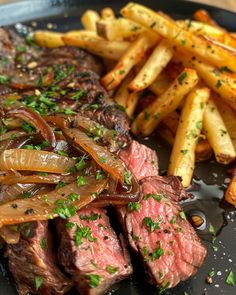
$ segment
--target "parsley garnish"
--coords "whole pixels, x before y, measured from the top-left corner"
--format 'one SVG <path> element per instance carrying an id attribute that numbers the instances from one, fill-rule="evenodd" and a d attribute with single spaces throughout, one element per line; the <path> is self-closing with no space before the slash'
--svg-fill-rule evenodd
<path id="1" fill-rule="evenodd" d="M 231 286 L 234 286 L 234 275 L 233 271 L 230 271 L 226 279 L 226 283 Z"/>
<path id="2" fill-rule="evenodd" d="M 41 248 L 44 250 L 47 248 L 47 241 L 45 237 L 43 237 L 41 238 L 39 243 Z"/>
<path id="3" fill-rule="evenodd" d="M 92 236 L 92 231 L 90 227 L 88 226 L 77 225 L 77 229 L 74 238 L 76 246 L 80 246 L 82 243 L 82 239 L 84 238 L 91 242 L 95 242 L 98 239 Z"/>
<path id="4" fill-rule="evenodd" d="M 160 225 L 159 222 L 155 222 L 149 217 L 145 217 L 144 219 L 143 217 L 142 224 L 144 225 L 148 228 L 150 232 L 152 232 L 157 229 L 160 229 Z"/>
<path id="5" fill-rule="evenodd" d="M 153 260 L 154 260 L 158 259 L 162 256 L 164 255 L 164 251 L 161 247 L 161 242 L 159 241 L 158 240 L 157 245 L 158 245 L 155 249 L 151 254 L 152 261 Z"/>
<path id="6" fill-rule="evenodd" d="M 124 180 L 125 184 L 130 185 L 131 185 L 131 173 L 128 169 L 126 172 L 125 170 L 124 176 Z"/>
<path id="7" fill-rule="evenodd" d="M 37 292 L 39 289 L 43 284 L 43 278 L 39 276 L 35 276 L 35 287 Z"/>
<path id="8" fill-rule="evenodd" d="M 141 204 L 137 202 L 129 202 L 128 205 L 128 211 L 130 212 L 135 211 L 139 211 L 141 207 Z"/>
<path id="9" fill-rule="evenodd" d="M 178 82 L 180 85 L 184 85 L 183 84 L 184 79 L 187 77 L 187 72 L 183 72 L 178 78 Z"/>
<path id="10" fill-rule="evenodd" d="M 77 176 L 77 184 L 78 186 L 82 186 L 86 184 L 86 180 L 84 176 Z"/>
<path id="11" fill-rule="evenodd" d="M 116 273 L 119 269 L 119 267 L 113 267 L 109 265 L 106 266 L 106 271 L 111 274 L 112 274 Z"/>
<path id="12" fill-rule="evenodd" d="M 99 286 L 101 278 L 99 275 L 93 274 L 89 274 L 91 275 L 87 275 L 88 280 L 89 278 L 88 284 L 91 288 L 95 288 Z"/>

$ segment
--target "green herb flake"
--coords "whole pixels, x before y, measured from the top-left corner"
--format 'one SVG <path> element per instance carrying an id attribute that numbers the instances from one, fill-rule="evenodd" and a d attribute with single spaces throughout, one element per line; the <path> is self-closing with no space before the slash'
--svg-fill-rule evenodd
<path id="1" fill-rule="evenodd" d="M 68 157 L 68 153 L 62 150 L 58 151 L 57 150 L 57 154 L 61 156 Z"/>
<path id="2" fill-rule="evenodd" d="M 30 192 L 24 192 L 23 194 L 22 192 L 21 198 L 25 199 L 30 198 L 32 197 L 32 193 Z"/>
<path id="3" fill-rule="evenodd" d="M 105 156 L 100 156 L 99 158 L 99 162 L 104 163 L 106 163 L 106 159 Z"/>
<path id="4" fill-rule="evenodd" d="M 159 259 L 160 257 L 164 255 L 164 251 L 161 247 L 161 242 L 159 241 L 157 241 L 157 245 L 158 245 L 155 249 L 151 254 L 152 261 Z"/>
<path id="5" fill-rule="evenodd" d="M 95 288 L 99 286 L 101 278 L 99 275 L 93 274 L 89 274 L 91 275 L 87 275 L 87 277 L 89 281 L 88 280 L 88 284 L 91 288 Z"/>
<path id="6" fill-rule="evenodd" d="M 141 207 L 141 204 L 137 202 L 129 202 L 128 205 L 128 212 L 139 211 Z"/>
<path id="7" fill-rule="evenodd" d="M 184 212 L 185 211 L 181 211 L 180 213 L 179 211 L 179 215 L 181 219 L 186 220 L 186 216 Z"/>
<path id="8" fill-rule="evenodd" d="M 81 220 L 85 220 L 89 222 L 95 221 L 102 218 L 103 217 L 99 214 L 95 213 L 92 211 L 91 210 L 90 216 L 86 215 L 87 214 L 82 214 L 79 216 Z"/>
<path id="9" fill-rule="evenodd" d="M 125 74 L 125 70 L 120 70 L 119 73 L 121 75 Z"/>
<path id="10" fill-rule="evenodd" d="M 234 280 L 234 275 L 233 271 L 230 271 L 226 279 L 226 283 L 230 286 L 234 286 L 235 285 Z"/>
<path id="11" fill-rule="evenodd" d="M 35 286 L 37 292 L 43 284 L 43 278 L 39 276 L 35 276 L 34 280 L 35 278 Z"/>
<path id="12" fill-rule="evenodd" d="M 35 132 L 36 130 L 36 128 L 30 124 L 24 121 L 21 125 L 21 128 L 29 134 Z"/>
<path id="13" fill-rule="evenodd" d="M 149 194 L 145 195 L 143 199 L 146 201 L 147 200 L 150 198 L 152 198 L 156 201 L 160 202 L 162 199 L 163 195 L 159 194 Z"/>
<path id="14" fill-rule="evenodd" d="M 144 114 L 144 118 L 145 120 L 149 120 L 150 116 L 150 112 L 149 111 L 145 111 Z"/>
<path id="15" fill-rule="evenodd" d="M 77 184 L 78 186 L 82 186 L 86 184 L 86 180 L 84 176 L 77 176 Z"/>
<path id="16" fill-rule="evenodd" d="M 143 225 L 145 225 L 151 233 L 152 232 L 156 230 L 156 229 L 160 229 L 160 224 L 159 222 L 155 222 L 149 217 L 145 217 L 144 219 L 143 217 L 142 224 Z"/>
<path id="17" fill-rule="evenodd" d="M 222 67 L 218 70 L 222 73 L 225 72 L 229 73 L 233 73 L 234 72 L 230 70 L 227 66 L 224 66 Z"/>
<path id="18" fill-rule="evenodd" d="M 105 178 L 105 173 L 101 170 L 97 170 L 95 176 L 96 180 L 100 180 Z"/>
<path id="19" fill-rule="evenodd" d="M 187 72 L 183 72 L 178 78 L 178 83 L 181 85 L 183 85 L 183 82 L 187 76 Z"/>
<path id="20" fill-rule="evenodd" d="M 43 237 L 41 238 L 39 243 L 41 248 L 44 250 L 47 248 L 47 241 L 45 237 Z"/>
<path id="21" fill-rule="evenodd" d="M 115 274 L 119 269 L 119 267 L 115 267 L 108 265 L 106 267 L 106 271 L 110 274 Z"/>
<path id="22" fill-rule="evenodd" d="M 81 171 L 85 169 L 86 165 L 86 164 L 85 160 L 87 159 L 87 155 L 85 155 L 79 158 L 77 163 L 75 164 L 76 170 Z"/>
<path id="23" fill-rule="evenodd" d="M 220 132 L 222 137 L 227 134 L 227 131 L 222 129 L 220 129 Z"/>
<path id="24" fill-rule="evenodd" d="M 217 80 L 216 88 L 220 88 L 222 85 L 222 84 L 221 80 Z"/>
<path id="25" fill-rule="evenodd" d="M 0 75 L 0 84 L 7 84 L 9 82 L 9 78 L 8 77 L 4 75 Z"/>
<path id="26" fill-rule="evenodd" d="M 210 271 L 208 274 L 209 277 L 213 277 L 215 275 L 215 271 Z"/>
<path id="27" fill-rule="evenodd" d="M 66 224 L 66 228 L 70 230 L 75 226 L 75 223 L 71 222 L 67 222 Z"/>
<path id="28" fill-rule="evenodd" d="M 202 129 L 202 121 L 197 121 L 196 124 L 196 128 L 200 130 Z"/>
<path id="29" fill-rule="evenodd" d="M 56 189 L 59 189 L 65 186 L 65 183 L 61 181 L 58 181 L 60 182 L 56 185 Z"/>
<path id="30" fill-rule="evenodd" d="M 74 239 L 76 246 L 78 246 L 82 245 L 82 239 L 86 239 L 91 242 L 96 242 L 97 240 L 98 239 L 92 236 L 92 231 L 90 227 L 88 226 L 77 225 L 77 229 L 75 234 Z"/>
<path id="31" fill-rule="evenodd" d="M 174 224 L 176 222 L 176 218 L 177 217 L 173 216 L 170 221 L 171 224 Z"/>
<path id="32" fill-rule="evenodd" d="M 180 151 L 183 155 L 186 155 L 188 153 L 188 149 L 185 149 Z"/>
<path id="33" fill-rule="evenodd" d="M 73 96 L 69 97 L 73 100 L 78 100 L 82 97 L 83 97 L 85 93 L 84 92 L 83 90 L 80 90 L 76 91 L 76 92 Z"/>
<path id="34" fill-rule="evenodd" d="M 187 42 L 186 40 L 181 40 L 181 43 L 183 47 L 185 47 Z"/>
<path id="35" fill-rule="evenodd" d="M 22 45 L 18 45 L 16 48 L 16 51 L 20 53 L 26 52 L 26 47 Z"/>
<path id="36" fill-rule="evenodd" d="M 215 235 L 215 230 L 212 224 L 210 224 L 209 227 L 209 233 L 212 233 L 210 234 Z"/>
<path id="37" fill-rule="evenodd" d="M 132 176 L 130 171 L 128 170 L 126 170 L 124 174 L 124 180 L 125 184 L 130 185 L 131 185 L 131 176 Z"/>

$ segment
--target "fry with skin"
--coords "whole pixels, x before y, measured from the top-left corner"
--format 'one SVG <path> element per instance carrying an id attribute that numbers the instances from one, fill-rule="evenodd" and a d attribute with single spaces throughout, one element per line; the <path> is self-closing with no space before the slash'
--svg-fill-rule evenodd
<path id="1" fill-rule="evenodd" d="M 107 20 L 111 20 L 115 19 L 115 14 L 113 10 L 111 9 L 113 8 L 107 7 L 101 10 L 101 15 L 102 19 Z"/>
<path id="2" fill-rule="evenodd" d="M 136 135 L 140 135 L 147 136 L 151 134 L 158 125 L 162 119 L 175 110 L 178 106 L 184 97 L 195 87 L 198 82 L 198 77 L 196 71 L 188 68 L 185 68 L 181 73 L 174 81 L 167 90 L 146 108 L 140 113 L 134 121 L 131 128 L 132 132 Z"/>
<path id="3" fill-rule="evenodd" d="M 168 175 L 173 175 L 182 177 L 182 183 L 184 187 L 188 187 L 191 182 L 194 168 L 195 160 L 195 152 L 197 141 L 199 137 L 201 132 L 203 115 L 204 115 L 205 105 L 209 97 L 210 92 L 208 88 L 199 86 L 194 89 L 191 92 L 187 97 L 181 114 L 175 140 L 170 159 L 170 163 L 168 169 Z"/>
<path id="4" fill-rule="evenodd" d="M 236 71 L 236 56 L 229 51 L 217 45 L 212 42 L 183 29 L 178 26 L 175 22 L 168 19 L 157 13 L 156 12 L 141 5 L 132 2 L 127 5 L 121 10 L 121 14 L 125 17 L 141 24 L 142 25 L 152 29 L 152 30 L 171 41 L 174 45 L 183 46 L 185 50 L 187 50 L 207 60 L 216 66 L 221 67 L 226 66 L 230 69 Z"/>
<path id="5" fill-rule="evenodd" d="M 139 24 L 127 19 L 121 18 L 116 18 L 118 19 L 110 20 L 103 20 L 103 19 L 97 22 L 97 31 L 98 35 L 106 39 L 111 41 L 116 40 L 121 40 L 129 38 L 133 39 L 133 38 L 137 36 L 141 33 L 146 29 L 140 25 Z"/>
<path id="6" fill-rule="evenodd" d="M 139 63 L 145 55 L 147 50 L 151 47 L 154 46 L 158 39 L 155 35 L 143 34 L 137 38 L 137 40 L 132 43 L 126 52 L 122 55 L 114 69 L 105 75 L 101 80 L 102 85 L 108 90 L 111 90 L 117 87 L 135 65 Z"/>
<path id="7" fill-rule="evenodd" d="M 214 96 L 214 100 L 222 117 L 228 132 L 233 144 L 235 150 L 236 152 L 236 112 L 234 111 L 224 102 L 218 96 Z"/>
<path id="8" fill-rule="evenodd" d="M 173 48 L 167 40 L 162 40 L 156 47 L 147 61 L 132 82 L 130 83 L 129 88 L 134 91 L 139 91 L 143 90 L 152 84 L 161 72 L 166 66 L 169 62 L 173 56 L 174 52 Z"/>
<path id="9" fill-rule="evenodd" d="M 163 119 L 160 124 L 157 130 L 161 137 L 165 139 L 170 145 L 174 145 L 177 130 L 179 121 L 179 117 L 180 117 L 177 112 L 173 112 Z M 204 135 L 200 135 L 200 139 L 201 138 L 198 142 L 196 146 L 195 153 L 195 158 L 196 162 L 200 162 L 205 161 L 211 158 L 212 153 L 212 149 L 207 140 L 201 137 Z"/>
<path id="10" fill-rule="evenodd" d="M 44 30 L 46 31 L 38 31 L 34 32 L 34 40 L 38 45 L 42 47 L 53 48 L 63 46 L 65 45 L 62 39 L 63 35 L 63 33 L 54 32 L 48 31 Z"/>
<path id="11" fill-rule="evenodd" d="M 194 14 L 194 19 L 201 22 L 208 24 L 212 26 L 218 27 L 217 23 L 211 18 L 207 11 L 203 9 L 201 9 L 197 10 Z"/>
<path id="12" fill-rule="evenodd" d="M 235 206 L 236 206 L 236 169 L 235 167 L 232 174 L 232 178 L 230 184 L 229 184 L 227 189 L 225 193 L 225 200 L 229 203 Z"/>
<path id="13" fill-rule="evenodd" d="M 224 164 L 228 164 L 234 160 L 235 160 L 236 154 L 232 141 L 229 135 L 225 124 L 215 103 L 213 99 L 209 99 L 204 115 L 203 121 L 203 125 L 205 132 L 207 138 L 210 144 L 213 149 L 217 162 Z"/>
<path id="14" fill-rule="evenodd" d="M 105 40 L 98 36 L 93 32 L 87 31 L 79 31 L 75 32 L 70 32 L 68 33 L 63 36 L 63 40 L 66 45 L 74 46 L 82 48 L 98 56 L 105 58 L 114 60 L 118 60 L 130 46 L 130 43 L 126 41 L 109 41 Z"/>
<path id="15" fill-rule="evenodd" d="M 167 89 L 170 85 L 172 81 L 172 80 L 169 76 L 165 71 L 162 71 L 153 83 L 149 86 L 149 90 L 151 91 L 157 96 L 161 95 L 163 92 L 167 90 Z"/>
<path id="16" fill-rule="evenodd" d="M 100 16 L 99 15 L 96 11 L 92 10 L 86 10 L 84 14 L 83 14 L 81 18 L 81 22 L 85 30 L 92 31 L 96 32 L 96 22 L 100 20 Z"/>

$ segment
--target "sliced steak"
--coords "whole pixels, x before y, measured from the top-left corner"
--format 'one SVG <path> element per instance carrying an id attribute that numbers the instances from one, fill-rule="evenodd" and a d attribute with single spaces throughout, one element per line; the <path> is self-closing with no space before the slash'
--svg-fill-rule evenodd
<path id="1" fill-rule="evenodd" d="M 158 171 L 150 166 L 151 155 L 153 155 L 149 149 L 137 143 L 133 143 L 134 148 L 129 148 L 120 153 L 120 156 L 129 168 L 139 180 L 142 188 L 143 200 L 134 206 L 123 207 L 118 209 L 119 216 L 124 228 L 131 247 L 142 259 L 150 282 L 166 288 L 172 287 L 194 275 L 205 259 L 206 251 L 196 233 L 186 218 L 184 213 L 181 209 L 177 202 L 182 199 L 188 198 L 188 194 L 185 191 L 178 177 L 166 177 L 156 176 Z M 139 157 L 138 152 L 141 151 Z"/>
<path id="2" fill-rule="evenodd" d="M 9 268 L 17 284 L 19 290 L 19 294 L 24 295 L 28 294 L 29 292 L 33 294 L 52 295 L 63 294 L 71 288 L 71 282 L 59 269 L 56 264 L 56 259 L 53 253 L 52 244 L 52 238 L 49 232 L 47 222 L 34 222 L 30 223 L 22 224 L 20 228 L 21 236 L 19 243 L 10 245 L 7 245 L 6 251 L 6 255 L 9 259 Z"/>
<path id="3" fill-rule="evenodd" d="M 127 251 L 121 241 L 119 241 L 114 231 L 111 227 L 109 220 L 104 209 L 91 208 L 80 210 L 77 215 L 67 220 L 57 219 L 57 227 L 60 238 L 59 258 L 60 262 L 64 267 L 67 272 L 71 274 L 81 294 L 91 294 L 89 295 L 101 294 L 117 281 L 124 279 L 132 273 L 132 268 Z"/>

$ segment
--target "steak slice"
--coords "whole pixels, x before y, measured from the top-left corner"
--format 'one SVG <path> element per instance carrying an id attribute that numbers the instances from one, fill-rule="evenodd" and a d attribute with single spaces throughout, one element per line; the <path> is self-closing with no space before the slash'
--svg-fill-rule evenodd
<path id="1" fill-rule="evenodd" d="M 178 178 L 173 176 L 167 177 L 157 176 L 157 168 L 150 166 L 154 152 L 151 153 L 150 149 L 136 142 L 120 153 L 120 157 L 139 180 L 142 188 L 143 199 L 138 206 L 130 207 L 122 207 L 118 209 L 118 213 L 124 228 L 131 247 L 142 259 L 150 282 L 166 288 L 173 287 L 196 273 L 197 269 L 202 265 L 206 255 L 206 249 L 202 244 L 196 233 L 186 218 L 184 213 L 181 209 L 177 202 L 182 199 L 185 199 L 189 197 Z"/>
<path id="2" fill-rule="evenodd" d="M 66 271 L 72 275 L 80 294 L 91 294 L 89 295 L 101 294 L 117 281 L 121 280 L 129 276 L 132 272 L 132 266 L 131 266 L 128 253 L 123 244 L 118 239 L 114 231 L 111 227 L 105 209 L 89 208 L 80 210 L 77 215 L 67 220 L 57 219 L 57 229 L 60 236 L 59 258 L 60 262 L 64 267 Z"/>
<path id="3" fill-rule="evenodd" d="M 9 268 L 17 284 L 19 290 L 19 294 L 24 295 L 30 293 L 34 294 L 51 295 L 63 294 L 71 288 L 72 284 L 70 280 L 61 272 L 56 264 L 56 260 L 53 253 L 52 244 L 52 238 L 48 228 L 48 224 L 45 220 L 44 222 L 35 222 L 22 224 L 20 228 L 21 236 L 20 240 L 17 244 L 7 245 L 6 251 L 6 255 L 9 259 Z"/>

